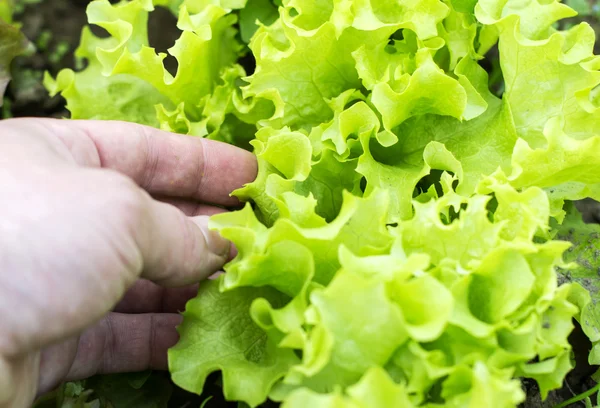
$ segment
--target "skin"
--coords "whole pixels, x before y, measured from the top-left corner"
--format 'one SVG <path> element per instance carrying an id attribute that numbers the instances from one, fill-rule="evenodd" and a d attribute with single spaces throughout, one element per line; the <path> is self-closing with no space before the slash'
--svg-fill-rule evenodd
<path id="1" fill-rule="evenodd" d="M 82 379 L 100 373 L 113 373 L 167 368 L 166 350 L 177 342 L 177 327 L 186 301 L 195 295 L 198 283 L 218 271 L 231 255 L 230 244 L 207 226 L 208 216 L 240 204 L 230 193 L 256 177 L 257 167 L 253 154 L 222 143 L 166 133 L 155 129 L 122 122 L 64 121 L 45 119 L 14 119 L 0 122 L 0 282 L 0 407 L 27 407 L 39 395 L 54 388 L 62 381 Z"/>

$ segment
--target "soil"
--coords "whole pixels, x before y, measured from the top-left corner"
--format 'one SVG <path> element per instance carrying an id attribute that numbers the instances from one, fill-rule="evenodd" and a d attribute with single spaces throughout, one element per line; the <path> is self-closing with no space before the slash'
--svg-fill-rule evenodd
<path id="1" fill-rule="evenodd" d="M 30 4 L 20 4 L 21 10 L 16 19 L 21 22 L 26 36 L 35 43 L 38 49 L 34 55 L 16 59 L 13 69 L 13 80 L 9 86 L 4 106 L 1 110 L 3 117 L 18 117 L 35 116 L 63 118 L 70 116 L 61 97 L 51 98 L 42 84 L 43 72 L 48 72 L 55 76 L 61 68 L 71 68 L 75 67 L 74 51 L 78 44 L 82 27 L 86 24 L 85 10 L 89 0 L 19 0 Z M 523 386 L 527 399 L 522 408 L 550 408 L 594 386 L 596 383 L 591 377 L 598 367 L 590 367 L 587 363 L 587 353 L 590 347 L 589 342 L 580 329 L 576 329 L 571 337 L 571 342 L 579 352 L 576 356 L 577 366 L 568 376 L 563 387 L 559 390 L 552 392 L 545 401 L 541 400 L 539 390 L 535 381 L 523 380 Z M 161 51 L 165 51 L 173 45 L 178 35 L 175 18 L 167 11 L 160 8 L 150 16 L 149 27 L 151 45 Z M 172 407 L 198 407 L 204 399 L 179 390 L 174 393 Z M 600 222 L 600 204 L 591 200 L 586 200 L 578 203 L 578 207 L 584 214 L 584 219 L 588 222 Z M 214 407 L 238 406 L 216 398 L 208 405 Z M 600 36 L 599 20 L 586 16 L 582 19 L 593 25 Z M 599 4 L 596 0 L 589 1 L 588 6 L 600 16 Z M 172 71 L 176 68 L 176 61 L 167 59 L 167 68 Z M 207 390 L 209 395 L 217 395 L 216 389 Z M 576 403 L 571 407 L 584 407 L 584 403 Z M 585 4 L 587 0 L 572 0 Z M 600 45 L 599 40 L 596 45 L 596 54 Z M 577 22 L 572 19 L 565 24 Z M 97 29 L 95 34 L 101 34 Z"/>

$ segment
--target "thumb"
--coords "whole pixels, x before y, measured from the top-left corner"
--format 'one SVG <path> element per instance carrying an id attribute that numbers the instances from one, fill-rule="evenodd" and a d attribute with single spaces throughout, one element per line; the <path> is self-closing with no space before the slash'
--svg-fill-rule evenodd
<path id="1" fill-rule="evenodd" d="M 214 231 L 209 230 L 208 225 L 209 216 L 187 217 L 178 209 L 168 204 L 155 201 L 148 197 L 150 201 L 143 219 L 139 222 L 140 227 L 134 233 L 136 242 L 143 260 L 142 277 L 164 286 L 181 286 L 203 280 L 218 271 L 229 258 L 230 248 L 230 243 Z"/>
<path id="2" fill-rule="evenodd" d="M 208 228 L 208 216 L 188 217 L 175 206 L 153 200 L 150 195 L 122 176 L 116 175 L 120 183 L 103 171 L 100 178 L 78 177 L 69 180 L 69 187 L 81 192 L 75 196 L 85 196 L 87 191 L 76 184 L 84 182 L 100 194 L 87 194 L 94 205 L 56 210 L 45 223 L 38 223 L 29 229 L 23 226 L 31 245 L 25 246 L 13 237 L 5 247 L 9 266 L 15 265 L 15 273 L 0 274 L 4 290 L 0 295 L 0 311 L 7 311 L 18 307 L 19 313 L 4 313 L 0 321 L 0 354 L 11 358 L 43 347 L 79 333 L 102 318 L 121 299 L 125 292 L 140 276 L 165 286 L 180 286 L 201 281 L 218 271 L 228 259 L 230 243 Z"/>

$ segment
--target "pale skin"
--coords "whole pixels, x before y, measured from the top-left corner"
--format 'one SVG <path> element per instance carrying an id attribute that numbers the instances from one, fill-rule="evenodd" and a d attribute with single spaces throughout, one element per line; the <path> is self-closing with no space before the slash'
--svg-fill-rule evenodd
<path id="1" fill-rule="evenodd" d="M 229 243 L 207 227 L 208 216 L 240 205 L 229 193 L 255 178 L 257 167 L 253 154 L 222 143 L 163 132 L 155 129 L 121 122 L 71 121 L 44 119 L 18 119 L 0 121 L 0 407 L 27 407 L 42 393 L 51 390 L 63 381 L 87 378 L 95 374 L 167 368 L 167 349 L 177 342 L 176 328 L 187 300 L 195 295 L 198 283 L 220 270 L 233 251 Z"/>

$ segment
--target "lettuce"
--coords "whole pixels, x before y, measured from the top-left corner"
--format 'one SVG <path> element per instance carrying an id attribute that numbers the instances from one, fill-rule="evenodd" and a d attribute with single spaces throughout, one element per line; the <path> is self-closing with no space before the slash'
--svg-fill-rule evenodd
<path id="1" fill-rule="evenodd" d="M 172 378 L 181 388 L 201 394 L 208 374 L 221 370 L 225 397 L 255 407 L 270 398 L 286 407 L 515 407 L 524 400 L 519 378 L 535 379 L 543 397 L 559 386 L 573 365 L 569 340 L 575 317 L 595 344 L 589 362 L 598 364 L 598 278 L 585 269 L 563 278 L 573 267 L 566 240 L 578 241 L 590 234 L 574 217 L 569 202 L 586 197 L 600 199 L 600 100 L 600 57 L 593 54 L 595 32 L 585 22 L 562 32 L 555 23 L 576 13 L 556 0 L 368 0 L 283 0 L 132 0 L 117 4 L 96 0 L 88 6 L 89 22 L 105 29 L 110 36 L 101 39 L 85 28 L 77 54 L 88 66 L 79 72 L 67 70 L 45 80 L 50 91 L 65 96 L 72 118 L 122 119 L 198 137 L 206 137 L 253 149 L 259 164 L 258 178 L 234 193 L 247 205 L 241 210 L 214 216 L 210 225 L 238 247 L 238 254 L 219 279 L 202 285 L 197 297 L 188 303 L 180 329 L 181 341 L 168 352 Z M 154 7 L 167 7 L 177 15 L 180 37 L 168 53 L 179 61 L 176 74 L 169 73 L 148 41 L 146 22 Z M 497 57 L 504 83 L 501 97 L 491 91 L 486 66 L 494 65 Z"/>

